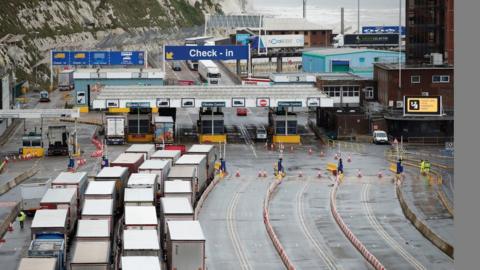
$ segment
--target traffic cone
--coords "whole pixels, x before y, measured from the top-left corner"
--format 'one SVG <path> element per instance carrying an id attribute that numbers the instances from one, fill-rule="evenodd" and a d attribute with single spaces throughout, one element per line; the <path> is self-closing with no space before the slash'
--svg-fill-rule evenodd
<path id="1" fill-rule="evenodd" d="M 357 173 L 358 178 L 361 178 L 362 176 L 361 170 L 359 169 L 358 168 Z"/>
<path id="2" fill-rule="evenodd" d="M 335 154 L 334 159 L 337 160 L 338 160 L 338 154 Z"/>
<path id="3" fill-rule="evenodd" d="M 5 243 L 7 241 L 3 238 L 0 238 L 0 243 Z"/>
<path id="4" fill-rule="evenodd" d="M 240 173 L 238 169 L 237 170 L 235 176 L 238 177 L 240 177 Z"/>
<path id="5" fill-rule="evenodd" d="M 263 175 L 262 170 L 259 170 L 258 173 L 258 177 L 262 177 Z"/>
<path id="6" fill-rule="evenodd" d="M 268 144 L 269 143 L 265 142 L 264 147 L 267 148 L 268 148 Z"/>
<path id="7" fill-rule="evenodd" d="M 320 178 L 322 177 L 322 173 L 321 170 L 318 170 L 317 177 Z"/>
<path id="8" fill-rule="evenodd" d="M 274 147 L 274 144 L 272 142 L 271 144 L 271 148 L 273 151 Z"/>
<path id="9" fill-rule="evenodd" d="M 267 177 L 267 173 L 266 170 L 263 170 L 263 177 Z"/>
<path id="10" fill-rule="evenodd" d="M 349 155 L 347 159 L 348 162 L 351 162 L 351 156 Z"/>
<path id="11" fill-rule="evenodd" d="M 309 155 L 312 155 L 312 149 L 310 147 L 308 151 Z"/>
<path id="12" fill-rule="evenodd" d="M 10 223 L 7 229 L 7 231 L 12 232 L 13 232 L 13 225 L 14 224 Z"/>
<path id="13" fill-rule="evenodd" d="M 16 159 L 16 156 L 14 154 L 13 156 L 13 160 L 15 163 Z"/>
<path id="14" fill-rule="evenodd" d="M 300 171 L 298 176 L 301 177 L 303 177 L 303 173 L 304 172 Z"/>
<path id="15" fill-rule="evenodd" d="M 382 178 L 383 177 L 381 169 L 378 173 L 378 178 Z"/>
<path id="16" fill-rule="evenodd" d="M 325 155 L 323 151 L 320 152 L 320 157 L 324 157 Z"/>
<path id="17" fill-rule="evenodd" d="M 8 163 L 9 161 L 9 159 L 7 155 L 5 158 L 5 163 Z"/>

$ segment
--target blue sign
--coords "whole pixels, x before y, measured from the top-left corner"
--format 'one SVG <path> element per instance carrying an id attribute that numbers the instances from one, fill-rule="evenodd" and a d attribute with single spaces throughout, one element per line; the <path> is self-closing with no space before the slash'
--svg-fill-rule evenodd
<path id="1" fill-rule="evenodd" d="M 114 51 L 110 52 L 110 65 L 143 65 L 144 63 L 144 52 L 136 51 L 117 51 L 113 52 Z"/>
<path id="2" fill-rule="evenodd" d="M 52 51 L 52 64 L 55 65 L 144 65 L 144 51 Z"/>
<path id="3" fill-rule="evenodd" d="M 233 45 L 215 46 L 173 46 L 169 45 L 165 47 L 165 54 L 164 56 L 166 61 L 175 60 L 211 60 L 248 59 L 248 46 L 237 46 Z"/>
<path id="4" fill-rule="evenodd" d="M 362 33 L 398 33 L 399 31 L 399 26 L 363 26 L 362 29 Z M 403 25 L 401 28 L 401 35 L 405 35 L 405 28 Z"/>
<path id="5" fill-rule="evenodd" d="M 89 52 L 81 51 L 78 51 L 74 52 L 70 52 L 70 61 L 69 59 L 70 65 L 88 65 L 89 63 Z"/>
<path id="6" fill-rule="evenodd" d="M 236 40 L 237 44 L 246 45 L 249 37 L 250 37 L 250 34 L 236 34 Z"/>
<path id="7" fill-rule="evenodd" d="M 90 64 L 93 65 L 108 65 L 110 61 L 109 56 L 109 52 L 107 51 L 98 51 L 96 52 L 90 52 Z"/>
<path id="8" fill-rule="evenodd" d="M 52 64 L 55 65 L 69 65 L 69 60 L 70 62 L 69 56 L 70 58 L 70 53 L 67 51 L 53 51 L 52 54 Z"/>

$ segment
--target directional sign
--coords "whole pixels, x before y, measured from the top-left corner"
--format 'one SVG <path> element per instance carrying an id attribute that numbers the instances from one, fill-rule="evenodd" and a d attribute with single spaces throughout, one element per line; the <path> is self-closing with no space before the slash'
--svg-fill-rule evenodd
<path id="1" fill-rule="evenodd" d="M 278 107 L 302 107 L 302 102 L 300 101 L 278 101 Z"/>
<path id="2" fill-rule="evenodd" d="M 109 52 L 107 51 L 100 51 L 96 52 L 90 52 L 90 64 L 93 65 L 108 65 L 109 63 Z"/>
<path id="3" fill-rule="evenodd" d="M 441 100 L 442 102 L 441 96 L 427 96 L 429 97 L 421 96 L 404 96 L 404 115 L 437 115 L 437 116 L 442 114 L 441 107 Z"/>
<path id="4" fill-rule="evenodd" d="M 70 52 L 66 51 L 55 51 L 53 52 L 52 53 L 52 64 L 55 65 L 68 65 L 70 60 L 69 57 Z"/>
<path id="5" fill-rule="evenodd" d="M 118 51 L 114 52 L 110 52 L 110 65 L 143 65 L 144 63 L 144 52 L 138 51 Z"/>
<path id="6" fill-rule="evenodd" d="M 211 60 L 248 59 L 248 46 L 237 46 L 233 45 L 215 46 L 173 46 L 169 45 L 165 47 L 165 53 L 164 57 L 166 61 L 177 60 Z"/>
<path id="7" fill-rule="evenodd" d="M 70 64 L 75 65 L 88 65 L 89 63 L 89 52 L 82 51 L 78 51 L 76 52 L 71 52 L 70 55 Z"/>
<path id="8" fill-rule="evenodd" d="M 55 65 L 144 65 L 144 51 L 52 51 L 52 64 Z"/>
<path id="9" fill-rule="evenodd" d="M 226 107 L 226 102 L 222 101 L 206 101 L 201 103 L 201 107 Z"/>

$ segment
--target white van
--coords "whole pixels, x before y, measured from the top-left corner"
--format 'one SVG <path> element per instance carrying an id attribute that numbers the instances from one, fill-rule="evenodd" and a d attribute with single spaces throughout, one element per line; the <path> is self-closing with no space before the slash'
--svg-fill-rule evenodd
<path id="1" fill-rule="evenodd" d="M 378 144 L 387 144 L 389 143 L 387 133 L 385 131 L 379 130 L 377 130 L 373 132 L 373 143 Z"/>

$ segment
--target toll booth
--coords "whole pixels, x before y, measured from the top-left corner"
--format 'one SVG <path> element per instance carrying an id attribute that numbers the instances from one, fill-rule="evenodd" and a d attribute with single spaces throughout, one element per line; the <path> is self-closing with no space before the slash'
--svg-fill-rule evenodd
<path id="1" fill-rule="evenodd" d="M 298 135 L 297 124 L 297 117 L 296 113 L 288 111 L 288 107 L 279 107 L 274 109 L 270 109 L 269 114 L 269 132 L 272 136 L 272 143 L 281 143 L 300 144 L 300 135 Z"/>
<path id="2" fill-rule="evenodd" d="M 200 143 L 211 143 L 226 142 L 226 137 L 224 125 L 224 113 L 222 112 L 220 107 L 215 108 L 211 107 L 212 108 L 200 108 L 198 124 L 198 128 L 199 138 Z"/>
<path id="3" fill-rule="evenodd" d="M 22 155 L 29 155 L 29 154 L 33 156 L 40 157 L 44 156 L 44 151 L 43 144 L 42 135 L 41 131 L 39 134 L 35 129 L 35 132 L 30 132 L 26 134 L 22 137 L 22 152 L 21 150 Z"/>
<path id="4" fill-rule="evenodd" d="M 149 143 L 153 141 L 153 129 L 151 124 L 152 114 L 152 109 L 145 107 L 136 107 L 131 106 L 129 111 L 127 115 L 127 141 L 130 143 Z"/>

